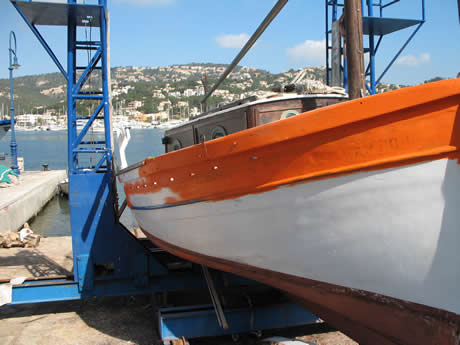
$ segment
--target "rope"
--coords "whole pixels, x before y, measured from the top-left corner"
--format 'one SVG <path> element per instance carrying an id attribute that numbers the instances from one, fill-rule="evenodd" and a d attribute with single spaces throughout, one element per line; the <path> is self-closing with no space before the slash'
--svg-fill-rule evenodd
<path id="1" fill-rule="evenodd" d="M 290 84 L 286 85 L 283 89 L 286 91 L 294 91 L 300 94 L 337 94 L 347 96 L 347 92 L 344 88 L 335 86 L 336 87 L 331 87 L 318 80 L 306 79 L 305 78 L 307 74 L 307 69 L 303 69 L 294 77 Z"/>

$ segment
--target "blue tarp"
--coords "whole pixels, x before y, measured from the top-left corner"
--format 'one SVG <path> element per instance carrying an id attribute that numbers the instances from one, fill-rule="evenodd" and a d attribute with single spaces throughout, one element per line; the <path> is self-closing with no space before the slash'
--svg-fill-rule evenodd
<path id="1" fill-rule="evenodd" d="M 12 175 L 18 177 L 18 175 L 9 168 L 5 166 L 1 165 L 0 166 L 0 183 L 6 183 L 10 184 L 12 183 L 10 178 L 9 175 Z"/>

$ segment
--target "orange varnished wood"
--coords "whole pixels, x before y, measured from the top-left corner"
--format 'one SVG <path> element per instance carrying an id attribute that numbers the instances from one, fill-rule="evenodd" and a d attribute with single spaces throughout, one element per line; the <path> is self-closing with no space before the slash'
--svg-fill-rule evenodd
<path id="1" fill-rule="evenodd" d="M 154 193 L 167 187 L 178 196 L 163 201 L 169 203 L 191 200 L 220 200 L 265 191 L 289 183 L 296 183 L 310 179 L 330 178 L 359 171 L 411 164 L 417 161 L 459 157 L 459 129 L 456 122 L 459 117 L 460 91 L 460 79 L 453 79 L 404 89 L 334 105 L 266 125 L 250 129 L 144 161 L 144 165 L 139 170 L 139 179 L 125 182 L 125 191 L 131 207 L 130 195 L 140 193 Z"/>

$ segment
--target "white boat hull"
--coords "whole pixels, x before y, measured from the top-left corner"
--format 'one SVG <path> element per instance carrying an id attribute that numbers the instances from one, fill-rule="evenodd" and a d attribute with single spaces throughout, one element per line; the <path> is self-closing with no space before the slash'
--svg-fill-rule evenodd
<path id="1" fill-rule="evenodd" d="M 458 253 L 460 214 L 460 167 L 455 160 L 442 159 L 371 172 L 362 172 L 351 175 L 286 186 L 263 193 L 215 202 L 198 202 L 180 206 L 146 210 L 132 210 L 141 228 L 155 237 L 179 247 L 204 255 L 296 276 L 350 288 L 363 290 L 460 314 L 460 265 Z M 161 193 L 137 195 L 131 196 L 131 202 L 139 207 L 159 204 L 170 192 L 164 188 Z"/>

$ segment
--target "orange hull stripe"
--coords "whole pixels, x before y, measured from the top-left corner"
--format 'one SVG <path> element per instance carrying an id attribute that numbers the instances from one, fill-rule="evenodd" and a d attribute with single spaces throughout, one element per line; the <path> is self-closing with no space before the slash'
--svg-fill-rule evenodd
<path id="1" fill-rule="evenodd" d="M 409 154 L 383 159 L 376 160 L 360 164 L 351 165 L 334 169 L 303 175 L 297 176 L 290 179 L 276 181 L 259 186 L 260 189 L 271 188 L 276 186 L 283 185 L 305 180 L 312 179 L 333 175 L 339 175 L 341 176 L 346 173 L 361 171 L 366 171 L 376 167 L 383 168 L 387 168 L 397 166 L 399 166 L 401 162 L 404 163 L 411 161 L 414 163 L 424 161 L 424 158 L 431 160 L 447 158 L 446 154 L 456 152 L 457 148 L 453 146 L 446 146 L 431 150 L 424 151 L 413 154 Z"/>
<path id="2" fill-rule="evenodd" d="M 169 188 L 177 197 L 164 199 L 165 204 L 193 200 L 216 200 L 256 193 L 285 184 L 307 179 L 331 177 L 356 171 L 406 165 L 416 161 L 444 158 L 459 158 L 460 79 L 453 79 L 399 90 L 335 105 L 299 115 L 295 117 L 254 128 L 144 161 L 144 165 L 139 168 L 139 179 L 125 182 L 125 189 L 129 206 L 131 194 L 159 192 L 162 188 Z"/>

